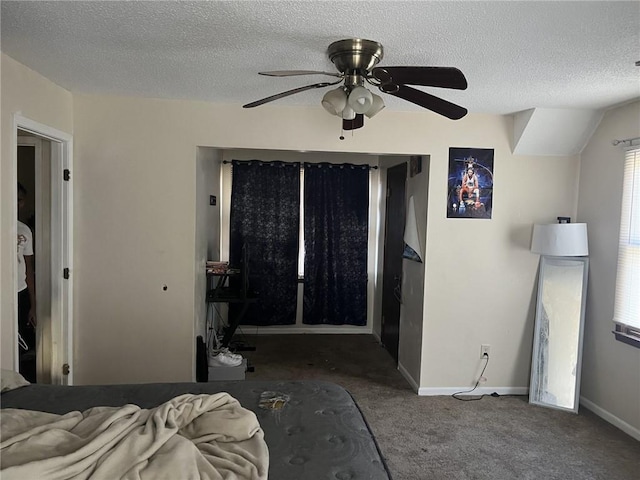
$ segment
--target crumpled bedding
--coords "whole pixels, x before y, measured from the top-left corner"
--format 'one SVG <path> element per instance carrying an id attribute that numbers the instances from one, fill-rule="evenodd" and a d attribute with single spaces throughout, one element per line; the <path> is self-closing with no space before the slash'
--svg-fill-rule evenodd
<path id="1" fill-rule="evenodd" d="M 122 407 L 95 407 L 82 412 L 76 411 L 61 415 L 29 410 L 7 409 L 0 410 L 0 475 L 3 480 L 48 479 L 120 479 L 153 480 L 200 479 L 204 480 L 267 479 L 269 456 L 263 432 L 254 413 L 242 407 L 238 401 L 225 392 L 211 395 L 183 394 L 153 409 L 143 409 L 135 405 L 126 405 Z"/>
<path id="2" fill-rule="evenodd" d="M 0 369 L 0 392 L 10 391 L 23 386 L 30 385 L 30 382 L 25 379 L 21 374 L 15 371 L 4 369 Z"/>

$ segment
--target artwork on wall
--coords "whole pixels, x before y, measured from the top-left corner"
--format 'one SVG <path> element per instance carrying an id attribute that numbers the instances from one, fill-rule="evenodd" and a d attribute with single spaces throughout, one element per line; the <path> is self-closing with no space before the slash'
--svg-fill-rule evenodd
<path id="1" fill-rule="evenodd" d="M 447 218 L 471 218 L 490 219 L 492 214 L 494 149 L 465 148 L 451 147 L 449 152 L 448 190 L 447 207 Z"/>

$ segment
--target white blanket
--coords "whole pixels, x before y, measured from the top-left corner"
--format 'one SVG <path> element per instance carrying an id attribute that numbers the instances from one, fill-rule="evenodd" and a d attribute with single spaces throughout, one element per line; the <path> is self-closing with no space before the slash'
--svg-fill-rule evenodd
<path id="1" fill-rule="evenodd" d="M 142 409 L 134 405 L 119 407 L 97 407 L 81 412 L 73 412 L 63 415 L 16 409 L 3 409 L 0 414 L 0 477 L 4 480 L 59 479 L 134 479 L 138 480 L 225 479 L 266 479 L 268 470 L 268 451 L 261 428 L 254 413 L 241 407 L 238 401 L 225 392 L 213 395 L 182 395 L 153 409 Z"/>

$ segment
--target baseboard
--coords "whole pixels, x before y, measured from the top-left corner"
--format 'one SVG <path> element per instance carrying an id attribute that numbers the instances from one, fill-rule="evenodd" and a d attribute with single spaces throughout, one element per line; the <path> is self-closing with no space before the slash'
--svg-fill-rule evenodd
<path id="1" fill-rule="evenodd" d="M 413 391 L 418 392 L 419 390 L 419 386 L 415 379 L 414 379 L 400 362 L 399 362 L 397 367 L 400 372 L 412 387 Z"/>
<path id="2" fill-rule="evenodd" d="M 366 326 L 362 327 L 354 326 L 339 326 L 327 325 L 305 326 L 292 325 L 272 326 L 262 326 L 260 327 L 244 325 L 237 328 L 236 334 L 241 333 L 248 335 L 290 334 L 372 334 L 372 328 Z"/>
<path id="3" fill-rule="evenodd" d="M 489 395 L 494 392 L 500 395 L 528 395 L 529 387 L 480 387 L 470 392 L 464 393 L 468 395 Z M 471 387 L 420 387 L 418 390 L 418 395 L 423 396 L 450 396 L 456 393 L 469 391 Z"/>
<path id="4" fill-rule="evenodd" d="M 581 396 L 580 399 L 580 404 L 603 419 L 621 430 L 637 440 L 640 441 L 640 429 L 637 428 L 627 423 L 591 401 Z"/>

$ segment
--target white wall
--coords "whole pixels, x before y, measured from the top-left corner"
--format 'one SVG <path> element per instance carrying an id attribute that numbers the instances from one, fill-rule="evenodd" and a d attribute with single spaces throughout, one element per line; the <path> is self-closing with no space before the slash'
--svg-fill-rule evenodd
<path id="1" fill-rule="evenodd" d="M 75 214 L 74 219 L 75 303 L 76 383 L 146 382 L 192 380 L 194 371 L 195 349 L 194 324 L 198 319 L 195 309 L 196 279 L 205 277 L 200 258 L 196 265 L 196 173 L 197 143 L 192 133 L 192 120 L 188 111 L 180 112 L 180 102 L 75 96 L 76 136 L 74 147 Z M 201 124 L 215 125 L 216 113 L 211 110 L 211 118 Z"/>
<path id="2" fill-rule="evenodd" d="M 15 328 L 15 303 L 16 299 L 13 266 L 15 251 L 15 229 L 16 187 L 14 183 L 15 175 L 15 153 L 12 138 L 15 134 L 13 122 L 14 114 L 20 112 L 23 117 L 55 129 L 69 134 L 73 133 L 72 94 L 47 79 L 5 55 L 1 54 L 1 111 L 0 190 L 0 327 L 1 336 L 0 349 L 0 363 L 3 368 L 14 369 L 14 348 L 16 336 Z"/>
<path id="3" fill-rule="evenodd" d="M 515 156 L 510 153 L 509 134 L 512 129 L 512 117 L 485 117 L 468 129 L 463 123 L 452 131 L 438 131 L 430 145 L 431 161 L 429 195 L 421 381 L 421 394 L 451 394 L 462 387 L 469 388 L 474 385 L 483 364 L 480 359 L 480 344 L 491 344 L 490 364 L 485 373 L 488 382 L 480 386 L 507 393 L 525 393 L 529 383 L 535 301 L 535 281 L 539 257 L 529 252 L 532 223 L 553 223 L 558 215 L 575 217 L 579 160 L 577 156 L 565 157 Z M 492 220 L 446 219 L 448 146 L 494 148 L 494 182 Z"/>
<path id="4" fill-rule="evenodd" d="M 527 251 L 533 221 L 552 221 L 558 214 L 574 216 L 578 158 L 513 157 L 509 148 L 512 126 L 510 119 L 491 115 L 469 115 L 457 123 L 427 112 L 384 112 L 341 142 L 338 138 L 336 120 L 320 108 L 266 106 L 248 111 L 237 107 L 194 102 L 78 95 L 74 97 L 76 182 L 75 253 L 76 271 L 77 359 L 76 378 L 78 383 L 191 380 L 193 369 L 193 340 L 196 214 L 195 205 L 196 147 L 372 153 L 379 155 L 431 154 L 427 238 L 427 275 L 420 386 L 454 386 L 470 384 L 478 360 L 480 343 L 491 343 L 496 362 L 488 372 L 489 381 L 497 385 L 527 386 L 532 325 L 532 298 L 538 259 Z M 471 146 L 496 149 L 493 220 L 487 221 L 446 220 L 448 146 Z M 464 275 L 460 275 L 460 259 L 471 250 L 474 256 Z M 469 315 L 462 300 L 472 301 L 473 315 Z"/>
<path id="5" fill-rule="evenodd" d="M 195 282 L 194 311 L 195 317 L 193 339 L 200 334 L 206 342 L 206 317 L 207 313 L 206 294 L 207 288 L 205 270 L 206 260 L 212 260 L 216 261 L 220 259 L 220 175 L 222 163 L 222 150 L 208 148 L 197 148 L 196 159 L 196 192 L 195 199 L 196 223 L 195 246 Z M 210 205 L 210 195 L 216 196 L 216 205 Z"/>
<path id="6" fill-rule="evenodd" d="M 197 220 L 196 224 L 197 232 L 197 241 L 205 240 L 204 258 L 216 261 L 220 260 L 221 185 L 221 170 L 223 158 L 223 153 L 220 149 L 197 148 L 196 181 L 196 191 L 197 201 L 196 210 Z M 210 205 L 210 198 L 213 194 L 216 198 L 216 205 Z"/>
<path id="7" fill-rule="evenodd" d="M 601 414 L 610 414 L 618 425 L 635 431 L 636 438 L 640 438 L 640 349 L 614 340 L 612 324 L 617 263 L 623 172 L 624 147 L 611 145 L 613 140 L 640 136 L 640 101 L 605 112 L 601 123 L 581 155 L 578 220 L 588 224 L 590 265 L 585 324 L 581 394 L 590 403 L 589 407 Z"/>
<path id="8" fill-rule="evenodd" d="M 404 259 L 403 263 L 402 306 L 401 304 L 399 339 L 398 366 L 413 386 L 419 385 L 421 370 L 421 361 L 423 336 L 424 300 L 425 264 L 428 260 L 425 254 L 426 229 L 427 221 L 430 159 L 427 155 L 422 158 L 422 172 L 410 178 L 410 168 L 406 168 L 408 176 L 406 185 L 407 211 L 409 207 L 409 197 L 414 197 L 415 210 L 419 241 L 422 253 L 422 263 Z"/>

